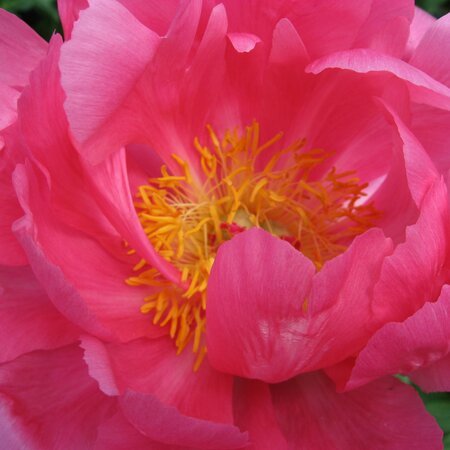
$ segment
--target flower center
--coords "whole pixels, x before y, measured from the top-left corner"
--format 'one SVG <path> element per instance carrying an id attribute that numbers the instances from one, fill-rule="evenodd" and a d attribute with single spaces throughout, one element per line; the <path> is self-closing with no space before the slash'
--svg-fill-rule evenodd
<path id="1" fill-rule="evenodd" d="M 325 262 L 345 250 L 354 237 L 368 229 L 377 214 L 372 204 L 360 202 L 366 188 L 352 172 L 337 173 L 334 167 L 319 178 L 312 173 L 330 156 L 321 150 L 304 151 L 304 140 L 297 140 L 287 147 L 277 150 L 277 144 L 282 137 L 281 132 L 265 143 L 259 143 L 259 123 L 255 122 L 241 134 L 237 130 L 227 131 L 221 141 L 209 125 L 209 143 L 203 146 L 196 137 L 193 143 L 199 157 L 202 180 L 195 180 L 187 163 L 176 155 L 171 155 L 180 168 L 179 175 L 170 174 L 164 165 L 161 169 L 161 176 L 150 179 L 147 185 L 140 186 L 135 204 L 137 213 L 148 239 L 160 255 L 180 270 L 181 276 L 179 286 L 165 279 L 157 270 L 142 259 L 134 268 L 135 275 L 125 281 L 132 286 L 149 285 L 149 295 L 145 297 L 141 312 L 152 315 L 154 324 L 168 327 L 179 353 L 191 342 L 194 352 L 198 355 L 194 370 L 199 367 L 206 352 L 203 336 L 205 328 L 206 293 L 209 276 L 219 245 L 251 227 L 259 227 L 288 242 L 313 261 L 318 271 Z"/>

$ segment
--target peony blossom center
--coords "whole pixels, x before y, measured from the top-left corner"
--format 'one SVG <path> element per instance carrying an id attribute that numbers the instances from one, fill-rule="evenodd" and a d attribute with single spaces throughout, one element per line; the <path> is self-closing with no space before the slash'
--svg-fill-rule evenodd
<path id="1" fill-rule="evenodd" d="M 169 173 L 166 166 L 162 167 L 160 177 L 149 179 L 148 184 L 139 187 L 135 207 L 142 226 L 150 242 L 162 257 L 179 269 L 181 282 L 177 285 L 165 279 L 158 270 L 142 259 L 134 268 L 135 275 L 125 281 L 132 286 L 149 286 L 149 295 L 145 297 L 141 312 L 152 315 L 153 323 L 168 327 L 179 353 L 190 343 L 197 356 L 196 370 L 207 352 L 203 336 L 205 329 L 206 293 L 210 272 L 220 244 L 251 227 L 258 227 L 288 242 L 311 260 L 319 271 L 325 262 L 345 250 L 354 237 L 368 229 L 377 214 L 372 204 L 360 201 L 367 185 L 360 182 L 353 172 L 338 173 L 335 169 L 321 170 L 330 155 L 321 150 L 304 150 L 305 140 L 300 140 L 280 149 L 281 132 L 266 142 L 260 143 L 259 125 L 256 121 L 241 134 L 237 129 L 226 131 L 222 139 L 208 125 L 209 141 L 205 146 L 196 137 L 194 144 L 200 163 L 200 175 L 194 178 L 190 166 L 176 155 L 171 155 L 179 168 L 179 174 Z"/>

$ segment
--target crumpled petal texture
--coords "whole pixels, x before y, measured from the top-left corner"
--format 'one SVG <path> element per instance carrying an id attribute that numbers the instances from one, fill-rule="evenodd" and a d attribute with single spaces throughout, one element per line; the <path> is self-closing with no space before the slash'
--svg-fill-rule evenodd
<path id="1" fill-rule="evenodd" d="M 16 17 L 0 9 L 0 94 L 0 440 L 7 449 L 178 450 L 218 449 L 285 450 L 351 449 L 442 450 L 442 431 L 423 406 L 415 390 L 394 377 L 403 373 L 426 392 L 450 391 L 450 219 L 449 215 L 450 123 L 450 14 L 436 20 L 407 0 L 277 1 L 271 0 L 57 0 L 65 38 L 55 34 L 47 44 Z M 193 141 L 205 142 L 210 124 L 220 138 L 228 130 L 243 130 L 256 120 L 261 144 L 282 133 L 255 164 L 257 170 L 296 140 L 304 139 L 304 152 L 320 149 L 328 154 L 308 175 L 317 182 L 331 173 L 350 173 L 360 181 L 366 194 L 357 201 L 379 212 L 367 228 L 346 241 L 341 250 L 319 265 L 270 226 L 242 230 L 219 246 L 211 264 L 206 293 L 205 360 L 196 368 L 197 355 L 187 348 L 177 353 L 169 325 L 161 326 L 139 311 L 145 298 L 157 291 L 158 285 L 132 287 L 124 283 L 142 258 L 173 286 L 182 287 L 180 267 L 170 262 L 148 238 L 133 205 L 138 187 L 161 174 L 161 168 L 175 178 L 184 174 L 174 155 L 189 165 L 193 179 L 205 183 L 205 171 Z M 296 159 L 285 154 L 276 164 L 285 169 Z M 305 181 L 299 172 L 291 185 Z"/>

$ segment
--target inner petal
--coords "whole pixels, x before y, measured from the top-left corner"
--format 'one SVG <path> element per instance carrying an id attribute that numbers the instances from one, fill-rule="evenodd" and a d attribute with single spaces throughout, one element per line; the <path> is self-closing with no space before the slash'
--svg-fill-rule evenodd
<path id="1" fill-rule="evenodd" d="M 149 286 L 149 295 L 145 297 L 141 312 L 152 315 L 153 323 L 168 327 L 178 352 L 191 343 L 194 352 L 198 354 L 194 369 L 198 369 L 207 351 L 202 334 L 205 330 L 206 292 L 210 271 L 220 244 L 252 226 L 261 228 L 288 242 L 310 259 L 319 271 L 326 261 L 343 252 L 355 237 L 370 228 L 378 213 L 370 202 L 364 202 L 366 184 L 360 182 L 353 172 L 337 173 L 333 167 L 320 179 L 314 178 L 313 171 L 331 155 L 320 149 L 305 150 L 305 140 L 298 140 L 280 149 L 281 132 L 266 142 L 259 142 L 259 123 L 254 122 L 241 133 L 238 129 L 228 130 L 221 139 L 208 125 L 209 142 L 203 144 L 196 137 L 194 141 L 202 172 L 200 180 L 194 179 L 188 164 L 175 154 L 171 156 L 180 167 L 180 175 L 170 174 L 166 166 L 161 166 L 161 176 L 149 179 L 147 184 L 139 187 L 135 204 L 137 214 L 150 242 L 163 257 L 180 270 L 181 278 L 178 285 L 167 280 L 143 259 L 132 270 L 136 273 L 125 281 L 131 286 Z"/>

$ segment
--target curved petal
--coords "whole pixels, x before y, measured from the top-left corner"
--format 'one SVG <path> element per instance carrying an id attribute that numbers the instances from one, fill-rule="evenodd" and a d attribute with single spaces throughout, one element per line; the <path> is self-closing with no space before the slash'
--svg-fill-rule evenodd
<path id="1" fill-rule="evenodd" d="M 145 296 L 149 294 L 149 289 L 129 286 L 123 281 L 129 277 L 136 262 L 134 258 L 126 258 L 126 251 L 119 237 L 114 240 L 110 240 L 107 249 L 91 237 L 71 228 L 59 220 L 48 201 L 49 196 L 48 187 L 36 169 L 34 171 L 29 164 L 27 168 L 17 167 L 15 175 L 15 182 L 17 194 L 26 213 L 25 217 L 15 224 L 15 232 L 24 248 L 34 272 L 56 307 L 60 311 L 73 322 L 90 333 L 109 339 L 129 340 L 142 336 L 159 336 L 168 332 L 162 328 L 153 326 L 147 317 L 140 313 L 139 309 Z"/>
<path id="2" fill-rule="evenodd" d="M 420 42 L 426 32 L 430 26 L 434 23 L 436 19 L 431 15 L 420 8 L 419 7 L 415 7 L 414 17 L 411 23 L 409 39 L 407 44 L 406 57 L 410 57 Z"/>
<path id="3" fill-rule="evenodd" d="M 450 13 L 433 22 L 433 23 L 427 30 L 413 54 L 409 62 L 413 65 L 442 83 L 450 87 L 450 65 L 449 58 L 442 58 L 442 55 L 448 55 L 450 52 Z"/>
<path id="4" fill-rule="evenodd" d="M 131 423 L 145 435 L 158 442 L 176 445 L 181 445 L 198 449 L 207 449 L 228 450 L 244 447 L 248 442 L 247 435 L 242 433 L 234 426 L 210 422 L 181 415 L 174 407 L 163 404 L 154 395 L 136 393 L 128 390 L 119 400 L 123 412 L 127 420 Z"/>
<path id="5" fill-rule="evenodd" d="M 302 306 L 309 293 L 315 268 L 312 263 L 292 246 L 262 230 L 254 228 L 240 234 L 220 247 L 210 275 L 207 294 L 207 332 L 208 357 L 214 367 L 221 371 L 249 378 L 257 378 L 271 382 L 287 379 L 298 362 L 298 341 L 302 331 L 303 324 L 299 321 L 304 315 Z"/>
<path id="6" fill-rule="evenodd" d="M 450 316 L 450 287 L 445 285 L 438 300 L 433 303 L 428 302 L 413 315 L 402 322 L 389 323 L 382 327 L 369 341 L 367 345 L 358 356 L 350 378 L 345 389 L 351 389 L 388 374 L 408 374 L 416 370 L 430 365 L 450 354 L 450 329 L 448 325 Z M 447 372 L 447 377 L 450 376 L 450 372 Z"/>
<path id="7" fill-rule="evenodd" d="M 179 171 L 179 167 L 170 156 L 173 151 L 191 164 L 195 172 L 198 160 L 192 156 L 192 139 L 205 125 L 205 115 L 212 97 L 217 96 L 219 91 L 215 87 L 221 85 L 221 59 L 226 38 L 226 16 L 224 8 L 220 5 L 213 9 L 203 36 L 197 47 L 192 51 L 201 11 L 201 2 L 193 1 L 183 2 L 165 38 L 161 38 L 136 20 L 128 10 L 116 2 L 109 2 L 104 8 L 101 0 L 82 13 L 75 27 L 72 40 L 63 47 L 61 62 L 63 86 L 67 94 L 66 109 L 73 132 L 82 153 L 91 163 L 97 163 L 123 145 L 131 143 L 145 143 L 158 152 L 173 172 Z M 212 60 L 217 62 L 212 67 L 208 62 Z M 193 104 L 197 114 L 192 114 Z M 112 23 L 111 14 L 116 18 Z M 130 55 L 130 47 L 135 49 Z"/>
<path id="8" fill-rule="evenodd" d="M 0 362 L 6 362 L 30 351 L 50 349 L 64 346 L 77 341 L 79 337 L 79 330 L 62 316 L 53 306 L 42 288 L 37 282 L 29 267 L 14 268 L 0 267 L 0 337 L 2 344 L 0 351 Z"/>
<path id="9" fill-rule="evenodd" d="M 425 105 L 413 105 L 412 110 L 411 123 L 410 127 L 412 132 L 419 140 L 430 156 L 440 173 L 446 175 L 450 167 L 450 156 L 448 150 L 450 147 L 450 133 L 447 132 L 450 128 L 450 111 L 441 110 Z"/>
<path id="10" fill-rule="evenodd" d="M 428 414 L 419 396 L 413 388 L 393 378 L 385 378 L 348 393 L 336 393 L 332 382 L 320 373 L 310 373 L 271 387 L 276 416 L 290 448 L 301 448 L 307 450 L 344 450 L 358 448 L 372 450 L 382 449 L 391 450 L 442 450 L 442 432 L 433 417 Z"/>
<path id="11" fill-rule="evenodd" d="M 424 199 L 419 218 L 415 224 L 407 227 L 405 241 L 397 246 L 393 254 L 385 259 L 379 281 L 374 289 L 374 298 L 372 309 L 382 322 L 404 319 L 422 307 L 425 302 L 434 300 L 438 297 L 442 284 L 450 277 L 450 230 L 447 194 L 447 189 L 444 182 L 440 180 L 434 184 Z"/>
<path id="12" fill-rule="evenodd" d="M 410 90 L 412 100 L 449 110 L 450 108 L 450 90 L 448 87 L 434 79 L 426 73 L 410 65 L 405 62 L 390 56 L 381 54 L 369 49 L 355 49 L 353 50 L 338 52 L 324 57 L 311 63 L 305 70 L 309 73 L 318 74 L 327 69 L 334 69 L 347 70 L 365 74 L 370 73 L 384 72 L 387 74 L 393 75 L 408 83 Z"/>
<path id="13" fill-rule="evenodd" d="M 177 356 L 173 341 L 168 337 L 150 340 L 146 339 L 135 340 L 125 344 L 104 343 L 92 337 L 86 336 L 82 340 L 82 346 L 85 350 L 85 359 L 88 364 L 91 376 L 97 380 L 102 390 L 109 395 L 116 395 L 128 389 L 138 392 L 153 395 L 163 403 L 176 407 L 179 412 L 184 415 L 212 421 L 232 424 L 233 420 L 231 400 L 232 396 L 232 377 L 213 371 L 206 360 L 197 372 L 192 371 L 197 356 L 186 350 Z"/>
<path id="14" fill-rule="evenodd" d="M 220 248 L 212 270 L 208 286 L 207 329 L 208 355 L 212 365 L 219 370 L 250 378 L 256 378 L 268 382 L 277 382 L 285 380 L 301 372 L 328 366 L 348 357 L 363 346 L 367 339 L 379 325 L 379 319 L 372 312 L 372 288 L 378 280 L 382 264 L 386 256 L 392 253 L 392 242 L 378 230 L 371 230 L 356 239 L 345 253 L 326 263 L 322 270 L 313 277 L 314 269 L 311 262 L 289 245 L 259 229 L 252 229 L 237 236 Z M 354 324 L 350 329 L 348 323 Z"/>
<path id="15" fill-rule="evenodd" d="M 90 448 L 95 442 L 98 425 L 111 416 L 116 408 L 116 400 L 107 397 L 99 391 L 96 382 L 88 376 L 87 369 L 82 359 L 82 351 L 75 345 L 55 350 L 34 352 L 22 356 L 11 362 L 0 365 L 0 391 L 8 397 L 14 406 L 15 416 L 2 420 L 2 429 L 15 424 L 8 422 L 12 419 L 24 421 L 22 429 L 33 442 L 36 448 L 62 448 L 73 449 Z"/>
<path id="16" fill-rule="evenodd" d="M 234 413 L 236 424 L 242 430 L 248 431 L 251 444 L 248 450 L 288 450 L 288 445 L 284 437 L 276 420 L 269 387 L 267 384 L 259 381 L 242 379 L 236 378 L 235 382 L 234 397 Z"/>
<path id="17" fill-rule="evenodd" d="M 0 72 L 0 83 L 20 89 L 28 83 L 28 78 L 29 74 L 46 54 L 47 44 L 37 33 L 24 22 L 14 15 L 0 8 L 0 59 L 2 62 L 2 69 Z"/>
<path id="18" fill-rule="evenodd" d="M 393 56 L 402 57 L 408 37 L 410 26 L 414 13 L 414 7 L 413 3 L 407 0 L 402 0 L 394 2 L 387 0 L 373 0 L 371 4 L 370 12 L 366 20 L 360 29 L 352 48 L 370 48 Z"/>
<path id="19" fill-rule="evenodd" d="M 80 11 L 88 7 L 88 0 L 57 0 L 58 11 L 64 33 L 65 40 L 70 39 L 74 23 L 78 20 Z"/>

